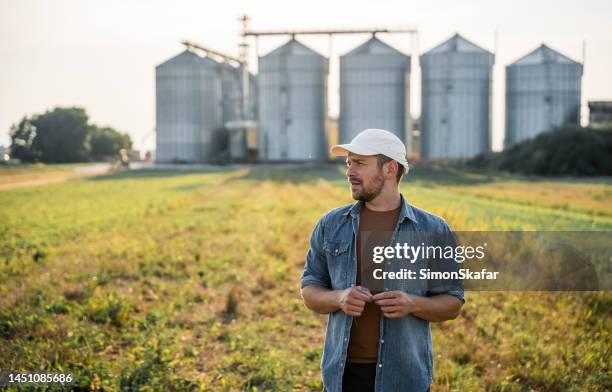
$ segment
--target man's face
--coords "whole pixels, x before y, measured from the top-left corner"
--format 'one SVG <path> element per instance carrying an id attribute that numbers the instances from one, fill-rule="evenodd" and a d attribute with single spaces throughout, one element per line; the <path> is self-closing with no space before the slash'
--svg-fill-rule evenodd
<path id="1" fill-rule="evenodd" d="M 381 192 L 385 183 L 382 168 L 379 167 L 376 156 L 366 156 L 349 153 L 346 161 L 347 165 L 346 175 L 350 184 L 351 192 L 353 199 L 368 202 L 377 197 Z"/>

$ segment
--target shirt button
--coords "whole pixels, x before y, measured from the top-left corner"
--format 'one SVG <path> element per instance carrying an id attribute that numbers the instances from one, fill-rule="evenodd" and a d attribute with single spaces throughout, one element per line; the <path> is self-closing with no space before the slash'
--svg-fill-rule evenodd
<path id="1" fill-rule="evenodd" d="M 382 364 L 377 365 L 380 367 L 378 368 L 382 368 Z"/>
<path id="2" fill-rule="evenodd" d="M 345 337 L 344 340 L 345 341 L 349 340 Z"/>
<path id="3" fill-rule="evenodd" d="M 384 344 L 384 339 L 381 339 L 381 344 Z M 345 339 L 346 341 L 346 338 Z"/>

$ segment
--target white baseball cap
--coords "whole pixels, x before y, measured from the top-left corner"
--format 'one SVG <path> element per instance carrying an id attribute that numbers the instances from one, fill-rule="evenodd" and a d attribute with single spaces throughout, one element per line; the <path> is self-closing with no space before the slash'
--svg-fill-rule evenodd
<path id="1" fill-rule="evenodd" d="M 388 131 L 380 129 L 365 129 L 358 134 L 350 143 L 331 146 L 331 153 L 337 156 L 347 156 L 350 151 L 355 154 L 368 156 L 380 154 L 384 155 L 396 161 L 405 168 L 405 173 L 408 173 L 409 167 L 406 157 L 406 148 L 403 142 L 394 134 Z"/>

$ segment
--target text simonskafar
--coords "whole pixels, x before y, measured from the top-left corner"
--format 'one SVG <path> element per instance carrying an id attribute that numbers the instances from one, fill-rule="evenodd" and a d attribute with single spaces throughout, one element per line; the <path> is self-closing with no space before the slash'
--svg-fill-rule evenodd
<path id="1" fill-rule="evenodd" d="M 433 271 L 429 269 L 422 269 L 418 271 L 403 269 L 396 271 L 384 271 L 381 268 L 373 270 L 373 278 L 379 280 L 383 279 L 393 280 L 397 279 L 414 280 L 420 279 L 425 280 L 496 280 L 499 273 L 498 271 L 489 271 L 486 269 L 476 270 L 464 269 L 460 269 L 456 271 Z"/>

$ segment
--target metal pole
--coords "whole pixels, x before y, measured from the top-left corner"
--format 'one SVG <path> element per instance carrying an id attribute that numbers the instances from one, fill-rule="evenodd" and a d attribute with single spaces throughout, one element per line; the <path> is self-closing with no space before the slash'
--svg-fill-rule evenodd
<path id="1" fill-rule="evenodd" d="M 242 33 L 241 31 L 242 40 L 240 46 L 241 73 L 242 78 L 240 99 L 241 97 L 241 108 L 240 119 L 244 121 L 248 119 L 247 109 L 248 105 L 247 103 L 250 95 L 249 86 L 249 78 L 248 63 L 249 49 L 247 36 L 244 34 L 248 29 L 248 22 L 250 19 L 245 13 L 240 19 L 242 26 Z"/>

